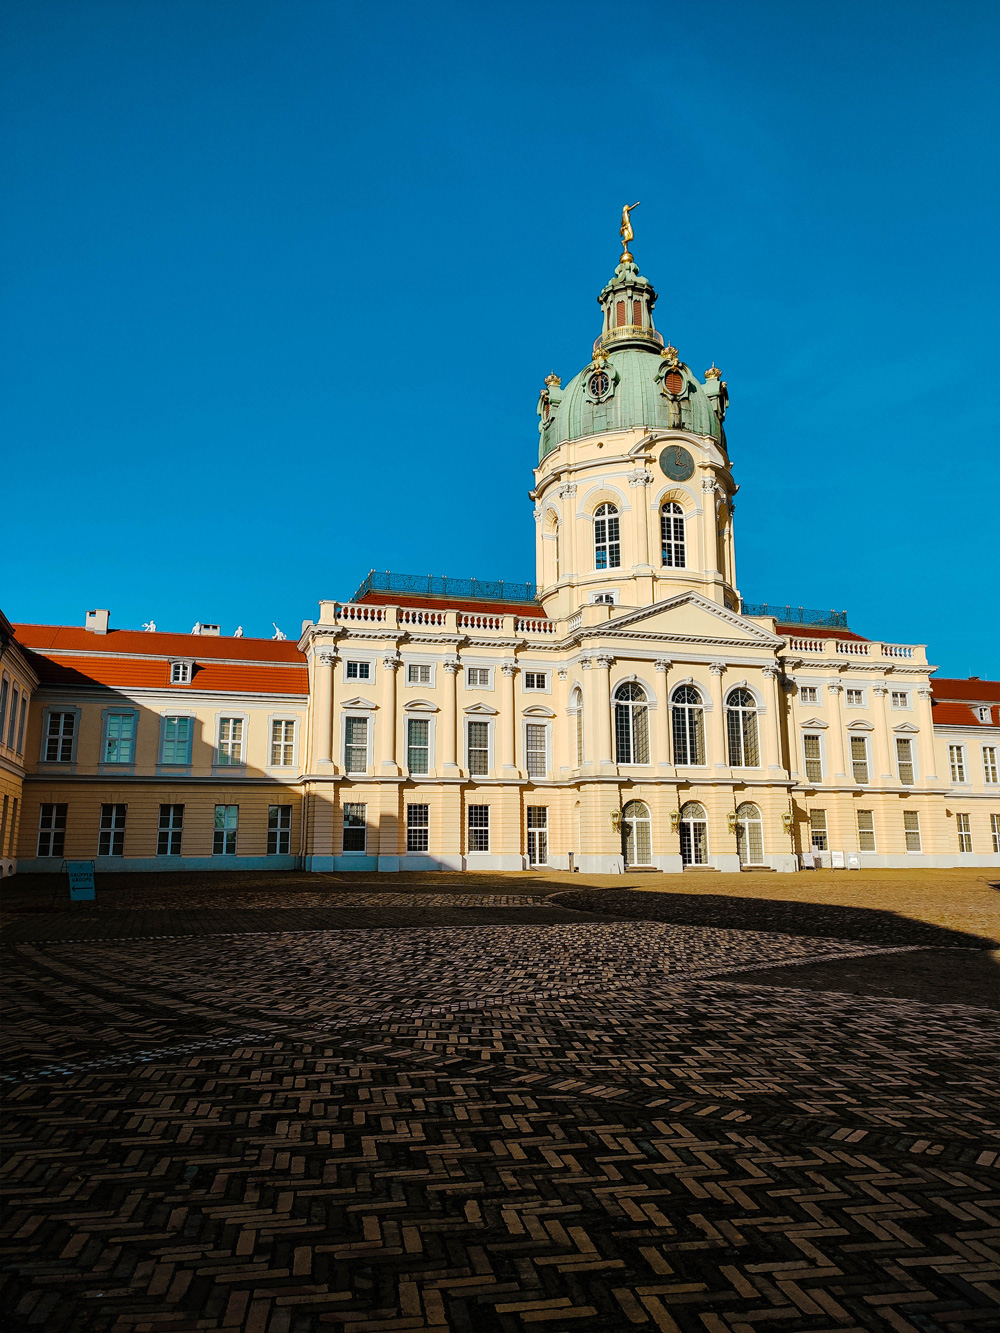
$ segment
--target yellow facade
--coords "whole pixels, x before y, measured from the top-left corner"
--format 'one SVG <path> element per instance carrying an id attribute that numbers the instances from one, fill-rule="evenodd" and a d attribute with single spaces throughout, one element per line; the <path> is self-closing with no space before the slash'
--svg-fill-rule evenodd
<path id="1" fill-rule="evenodd" d="M 97 859 L 101 869 L 302 866 L 316 871 L 517 870 L 536 864 L 584 871 L 798 869 L 803 855 L 846 866 L 1000 866 L 1000 786 L 986 753 L 1000 742 L 1000 709 L 990 704 L 974 726 L 936 726 L 925 648 L 863 639 L 847 630 L 787 625 L 745 606 L 737 582 L 733 479 L 723 429 L 726 387 L 714 366 L 700 382 L 651 327 L 655 293 L 624 258 L 601 298 L 605 324 L 591 363 L 565 391 L 552 375 L 540 397 L 542 456 L 533 483 L 538 608 L 442 599 L 323 601 L 297 646 L 309 687 L 159 686 L 128 677 L 118 684 L 32 683 L 23 797 L 21 758 L 0 750 L 0 773 L 21 807 L 18 853 L 22 870 L 54 869 L 56 857 L 40 831 L 46 810 L 66 806 L 60 856 Z M 108 765 L 109 716 L 132 708 L 136 719 L 131 764 Z M 191 729 L 188 763 L 165 762 L 166 719 L 183 709 Z M 131 652 L 136 661 L 175 662 L 179 636 L 152 636 Z M 72 757 L 52 759 L 51 714 L 75 716 Z M 184 807 L 179 855 L 164 852 L 163 810 Z M 240 765 L 222 763 L 225 719 L 242 718 Z M 118 845 L 100 833 L 111 807 L 127 808 Z M 275 669 L 272 645 L 243 645 L 243 659 Z M 275 765 L 273 739 L 276 722 L 289 724 L 288 745 Z M 268 835 L 278 806 L 290 808 L 281 840 Z M 113 636 L 94 635 L 90 654 L 114 654 Z M 231 840 L 217 811 L 237 808 Z M 996 683 L 982 682 L 987 700 L 1000 697 Z M 193 636 L 189 656 L 208 650 Z"/>

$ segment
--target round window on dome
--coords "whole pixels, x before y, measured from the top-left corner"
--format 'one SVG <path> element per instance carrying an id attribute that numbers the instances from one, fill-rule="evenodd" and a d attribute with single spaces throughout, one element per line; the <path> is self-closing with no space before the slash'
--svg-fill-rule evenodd
<path id="1" fill-rule="evenodd" d="M 672 394 L 680 394 L 684 387 L 684 379 L 681 373 L 675 370 L 670 370 L 665 377 L 665 386 L 668 392 Z"/>
<path id="2" fill-rule="evenodd" d="M 610 386 L 610 380 L 608 374 L 602 371 L 591 376 L 589 383 L 589 388 L 591 395 L 598 400 L 608 393 Z"/>

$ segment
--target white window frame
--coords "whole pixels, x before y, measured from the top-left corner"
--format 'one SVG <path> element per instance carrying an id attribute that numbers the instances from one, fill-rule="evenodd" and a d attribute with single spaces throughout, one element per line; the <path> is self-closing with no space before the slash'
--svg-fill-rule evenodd
<path id="1" fill-rule="evenodd" d="M 277 712 L 268 715 L 267 736 L 266 768 L 272 770 L 281 770 L 286 772 L 298 769 L 299 740 L 300 734 L 299 716 L 286 713 Z M 292 724 L 292 758 L 290 763 L 276 764 L 272 762 L 273 728 L 276 723 Z M 288 744 L 282 740 L 281 745 Z"/>
<path id="2" fill-rule="evenodd" d="M 100 759 L 100 767 L 114 771 L 130 770 L 135 766 L 138 736 L 139 710 L 135 708 L 121 707 L 104 709 L 102 713 L 102 729 Z M 133 716 L 132 745 L 132 757 L 127 760 L 110 760 L 107 755 L 111 717 Z"/>
<path id="3" fill-rule="evenodd" d="M 608 501 L 599 504 L 592 514 L 593 532 L 593 555 L 595 572 L 604 572 L 610 569 L 622 568 L 622 541 L 621 526 L 622 512 L 618 504 Z M 616 523 L 617 538 L 611 539 L 609 527 L 612 520 Z M 604 541 L 598 541 L 598 524 L 603 524 Z M 617 559 L 611 563 L 612 547 L 617 547 Z M 603 550 L 606 562 L 601 565 L 599 553 Z"/>
<path id="4" fill-rule="evenodd" d="M 542 806 L 528 805 L 525 813 L 526 825 L 526 849 L 529 866 L 549 866 L 549 838 L 550 830 L 548 818 L 549 806 Z M 544 811 L 544 819 L 541 824 L 532 822 L 531 811 Z M 544 839 L 545 857 L 540 859 L 537 854 L 539 837 L 540 833 Z"/>
<path id="5" fill-rule="evenodd" d="M 620 590 L 616 589 L 603 589 L 590 592 L 587 603 L 593 605 L 597 604 L 618 605 L 620 598 Z"/>
<path id="6" fill-rule="evenodd" d="M 890 690 L 890 705 L 893 710 L 911 710 L 911 696 L 909 690 Z M 901 703 L 896 701 L 901 699 Z"/>
<path id="7" fill-rule="evenodd" d="M 157 834 L 157 856 L 178 856 L 182 855 L 185 809 L 185 802 L 159 802 L 158 807 Z M 167 851 L 161 852 L 160 847 L 161 836 L 166 833 Z M 169 850 L 175 834 L 177 835 L 178 851 Z M 179 821 L 175 824 L 173 812 L 177 809 L 181 810 Z M 165 818 L 168 822 L 164 823 L 164 809 L 172 812 Z"/>
<path id="8" fill-rule="evenodd" d="M 956 744 L 948 744 L 948 757 L 950 777 L 953 784 L 966 784 L 968 780 L 968 771 L 966 751 L 966 746 L 960 743 Z"/>
<path id="9" fill-rule="evenodd" d="M 922 850 L 919 812 L 915 810 L 903 810 L 903 825 L 904 847 L 907 854 L 919 854 Z M 907 829 L 907 819 L 912 820 L 915 826 Z M 909 839 L 916 838 L 916 845 L 911 847 Z"/>
<path id="10" fill-rule="evenodd" d="M 820 687 L 817 685 L 799 685 L 799 701 L 800 705 L 818 706 L 820 702 L 819 693 Z"/>
<path id="11" fill-rule="evenodd" d="M 848 732 L 848 751 L 851 768 L 851 779 L 854 784 L 860 786 L 871 785 L 872 777 L 872 765 L 871 748 L 868 742 L 867 734 L 859 734 L 855 732 Z M 854 769 L 855 760 L 854 753 L 854 741 L 863 741 L 864 748 L 866 776 L 862 781 L 856 777 Z"/>
<path id="12" fill-rule="evenodd" d="M 470 778 L 485 778 L 491 776 L 494 771 L 494 735 L 495 731 L 493 717 L 484 717 L 473 714 L 465 716 L 464 735 L 463 767 L 469 774 Z M 469 765 L 469 726 L 474 723 L 480 723 L 487 726 L 487 770 L 485 774 L 473 774 Z"/>
<path id="13" fill-rule="evenodd" d="M 344 801 L 341 819 L 341 856 L 368 856 L 367 841 L 368 822 L 367 817 L 367 802 Z M 344 836 L 347 831 L 346 816 L 348 806 L 359 807 L 364 811 L 364 834 L 363 847 L 359 849 L 346 849 L 344 845 Z"/>
<path id="14" fill-rule="evenodd" d="M 266 855 L 291 855 L 291 838 L 294 816 L 292 802 L 277 802 L 268 804 L 267 837 L 267 848 Z M 271 810 L 282 812 L 288 810 L 288 819 L 287 826 L 281 823 L 281 814 L 279 814 L 277 823 L 272 827 L 271 820 Z M 282 836 L 286 835 L 287 846 L 285 850 L 281 850 Z M 269 848 L 274 834 L 275 850 Z"/>
<path id="15" fill-rule="evenodd" d="M 345 656 L 342 665 L 342 679 L 345 684 L 356 686 L 362 683 L 371 684 L 375 682 L 376 666 L 376 659 L 374 655 L 362 653 L 352 653 L 349 657 Z M 368 676 L 349 675 L 348 670 L 351 665 L 357 666 L 367 665 L 368 669 Z"/>
<path id="16" fill-rule="evenodd" d="M 66 766 L 76 763 L 81 720 L 81 711 L 78 707 L 59 705 L 52 705 L 44 707 L 42 721 L 40 755 L 39 762 L 51 766 Z M 73 731 L 71 742 L 71 753 L 69 759 L 51 759 L 46 758 L 49 735 L 50 716 L 71 714 L 74 716 Z"/>
<path id="17" fill-rule="evenodd" d="M 896 735 L 894 739 L 894 756 L 897 776 L 901 784 L 905 786 L 915 785 L 919 777 L 918 766 L 918 749 L 915 735 L 906 735 L 902 736 Z M 912 778 L 909 782 L 905 781 L 900 771 L 901 767 L 899 755 L 899 741 L 908 742 L 910 749 L 910 762 L 912 770 Z"/>
<path id="18" fill-rule="evenodd" d="M 825 737 L 822 732 L 807 729 L 802 732 L 802 767 L 803 780 L 807 784 L 824 782 L 827 769 L 825 751 Z M 808 766 L 809 760 L 805 752 L 805 742 L 807 738 L 815 738 L 819 744 L 819 754 L 820 774 L 818 778 L 809 777 Z"/>
<path id="19" fill-rule="evenodd" d="M 1000 757 L 998 757 L 998 747 L 994 745 L 985 745 L 981 746 L 984 777 L 984 784 L 988 786 L 997 784 L 1000 780 Z"/>
<path id="20" fill-rule="evenodd" d="M 127 818 L 128 804 L 123 802 L 107 802 L 100 805 L 98 836 L 98 857 L 123 857 L 125 853 L 124 844 L 127 827 Z M 120 835 L 120 851 L 114 851 L 116 835 Z M 110 811 L 110 823 L 105 825 L 105 811 Z M 106 840 L 109 850 L 102 850 L 102 845 Z"/>
<path id="21" fill-rule="evenodd" d="M 522 668 L 522 690 L 527 693 L 535 693 L 550 694 L 552 674 L 551 669 Z M 543 679 L 543 684 L 528 684 L 528 676 L 536 677 L 540 675 Z"/>
<path id="22" fill-rule="evenodd" d="M 531 780 L 545 780 L 551 775 L 551 725 L 537 718 L 524 718 L 522 722 L 522 751 L 524 755 L 524 771 Z M 543 757 L 544 769 L 542 773 L 534 773 L 529 772 L 527 736 L 529 727 L 539 727 L 543 733 Z"/>
<path id="23" fill-rule="evenodd" d="M 659 506 L 660 522 L 660 535 L 661 569 L 687 569 L 686 561 L 688 542 L 686 520 L 687 516 L 682 506 L 675 500 L 666 500 Z M 676 554 L 679 546 L 680 562 L 668 562 L 664 557 L 665 549 L 669 545 L 672 549 L 672 554 Z M 680 521 L 682 535 L 679 542 L 675 535 L 678 516 Z M 668 537 L 665 529 L 670 523 L 672 535 Z"/>
<path id="24" fill-rule="evenodd" d="M 432 715 L 426 712 L 418 711 L 408 711 L 403 714 L 404 728 L 403 741 L 406 771 L 416 777 L 426 777 L 432 773 L 434 765 L 434 719 Z M 410 742 L 409 738 L 410 722 L 424 722 L 427 726 L 427 768 L 422 772 L 411 769 L 410 764 Z"/>
<path id="25" fill-rule="evenodd" d="M 856 809 L 855 814 L 856 831 L 859 851 L 875 853 L 877 849 L 877 842 L 875 828 L 874 809 Z M 862 846 L 863 839 L 868 837 L 871 841 L 871 846 L 866 847 Z M 867 816 L 868 822 L 868 827 L 862 827 L 862 816 Z"/>
<path id="26" fill-rule="evenodd" d="M 973 848 L 970 813 L 956 813 L 956 829 L 958 836 L 960 854 L 973 854 Z"/>
<path id="27" fill-rule="evenodd" d="M 430 807 L 429 802 L 415 802 L 406 802 L 406 855 L 429 855 Z M 425 823 L 411 822 L 410 810 L 425 812 Z M 417 847 L 411 846 L 411 833 L 416 835 L 412 840 L 423 842 L 425 846 Z"/>
<path id="28" fill-rule="evenodd" d="M 373 761 L 374 719 L 370 711 L 346 710 L 342 716 L 341 729 L 340 760 L 344 767 L 344 772 L 351 776 L 365 776 L 372 771 Z M 366 766 L 364 770 L 347 769 L 347 753 L 346 736 L 348 719 L 363 719 L 367 722 L 366 731 Z"/>
<path id="29" fill-rule="evenodd" d="M 466 663 L 464 669 L 464 684 L 466 690 L 493 690 L 494 684 L 495 666 L 477 663 Z M 471 670 L 487 671 L 487 684 L 474 684 L 470 682 L 469 674 Z"/>
<path id="30" fill-rule="evenodd" d="M 807 821 L 809 833 L 809 852 L 816 850 L 823 851 L 829 850 L 829 842 L 830 841 L 828 811 L 825 807 L 807 810 Z M 813 815 L 822 817 L 822 827 L 813 827 Z M 824 846 L 818 847 L 814 840 L 817 835 L 823 838 Z"/>
<path id="31" fill-rule="evenodd" d="M 421 687 L 433 689 L 436 685 L 436 663 L 417 661 L 406 659 L 404 663 L 405 671 L 404 684 L 409 687 Z M 410 673 L 415 669 L 428 672 L 427 681 L 411 680 Z"/>
<path id="32" fill-rule="evenodd" d="M 991 832 L 994 854 L 1000 854 L 1000 813 L 991 813 L 990 817 L 991 825 Z"/>
<path id="33" fill-rule="evenodd" d="M 845 706 L 849 708 L 859 708 L 863 709 L 867 707 L 867 691 L 865 687 L 857 686 L 845 687 Z M 850 694 L 860 694 L 860 702 L 852 702 L 849 698 Z"/>
<path id="34" fill-rule="evenodd" d="M 992 722 L 991 708 L 987 705 L 975 705 L 975 711 L 979 722 L 988 724 Z"/>
<path id="35" fill-rule="evenodd" d="M 240 808 L 238 803 L 216 801 L 213 808 L 213 848 L 212 855 L 223 859 L 238 856 L 239 850 Z M 220 829 L 215 828 L 216 812 L 220 809 L 235 809 L 236 813 L 236 822 L 233 830 L 226 827 Z M 219 833 L 223 834 L 223 851 L 216 851 L 216 837 Z M 232 852 L 226 849 L 225 844 L 231 831 L 234 835 Z"/>
<path id="36" fill-rule="evenodd" d="M 63 857 L 68 823 L 68 802 L 41 802 L 39 806 L 36 847 L 36 857 Z M 43 823 L 46 807 L 52 811 L 51 821 L 48 825 Z M 57 826 L 58 811 L 61 807 L 63 811 L 63 823 L 61 829 Z M 48 836 L 48 850 L 44 852 L 41 850 L 43 834 Z M 62 834 L 62 841 L 58 849 L 54 851 L 54 841 L 57 834 Z"/>
<path id="37" fill-rule="evenodd" d="M 465 817 L 466 835 L 468 854 L 472 856 L 489 854 L 491 845 L 491 827 L 490 804 L 482 801 L 476 801 L 467 803 Z M 485 809 L 487 813 L 485 826 L 486 838 L 486 846 L 473 849 L 472 844 L 472 809 Z M 477 829 L 481 831 L 484 826 L 476 825 Z"/>
<path id="38" fill-rule="evenodd" d="M 228 772 L 240 772 L 246 768 L 247 761 L 246 756 L 247 752 L 249 725 L 249 713 L 231 711 L 217 713 L 215 717 L 215 743 L 213 753 L 213 767 Z M 242 723 L 240 747 L 241 757 L 239 763 L 222 763 L 221 758 L 221 728 L 224 721 L 238 721 Z"/>
<path id="39" fill-rule="evenodd" d="M 192 679 L 194 662 L 189 659 L 168 659 L 169 665 L 169 684 L 190 684 Z"/>
<path id="40" fill-rule="evenodd" d="M 160 731 L 158 749 L 158 767 L 164 767 L 171 771 L 183 771 L 192 767 L 193 761 L 193 746 L 195 734 L 195 725 L 196 719 L 194 713 L 177 710 L 166 710 L 160 714 Z M 167 761 L 163 758 L 166 741 L 166 726 L 167 722 L 175 719 L 187 719 L 190 724 L 188 758 L 186 762 Z"/>

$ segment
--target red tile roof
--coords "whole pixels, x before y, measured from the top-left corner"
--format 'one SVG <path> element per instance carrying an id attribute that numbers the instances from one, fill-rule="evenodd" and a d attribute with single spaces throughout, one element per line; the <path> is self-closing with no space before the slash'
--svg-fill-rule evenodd
<path id="1" fill-rule="evenodd" d="M 217 658 L 240 661 L 304 664 L 305 658 L 292 640 L 276 641 L 267 639 L 220 637 L 185 634 L 111 629 L 104 636 L 80 627 L 16 624 L 14 629 L 18 642 L 27 647 L 44 652 L 51 650 L 81 652 L 91 655 L 102 653 L 120 653 L 159 657 Z"/>
<path id="2" fill-rule="evenodd" d="M 113 630 L 102 636 L 78 627 L 16 625 L 17 642 L 25 648 L 43 684 L 126 689 L 145 688 L 169 690 L 181 694 L 192 691 L 307 696 L 309 679 L 304 656 L 292 642 Z M 169 683 L 169 658 L 185 658 L 196 662 L 190 684 Z"/>
<path id="3" fill-rule="evenodd" d="M 940 678 L 936 677 L 931 680 L 932 693 L 935 699 L 964 700 L 986 703 L 993 701 L 1000 702 L 1000 681 L 984 680 L 969 678 Z"/>
<path id="4" fill-rule="evenodd" d="M 979 726 L 986 727 L 1000 725 L 1000 708 L 991 705 L 989 721 L 980 720 L 970 704 L 932 699 L 932 720 L 934 725 L 957 725 L 973 727 Z"/>

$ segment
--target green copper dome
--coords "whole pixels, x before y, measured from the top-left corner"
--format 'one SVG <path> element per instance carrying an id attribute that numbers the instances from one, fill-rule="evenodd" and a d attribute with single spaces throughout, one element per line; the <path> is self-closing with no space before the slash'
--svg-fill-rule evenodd
<path id="1" fill-rule="evenodd" d="M 676 348 L 664 347 L 662 337 L 653 326 L 652 312 L 657 294 L 631 261 L 623 259 L 598 298 L 604 316 L 602 333 L 594 345 L 594 359 L 563 388 L 555 376 L 549 376 L 539 398 L 540 460 L 564 442 L 596 434 L 637 427 L 652 429 L 679 429 L 710 436 L 724 443 L 725 387 L 713 366 L 703 384 L 677 356 Z"/>

